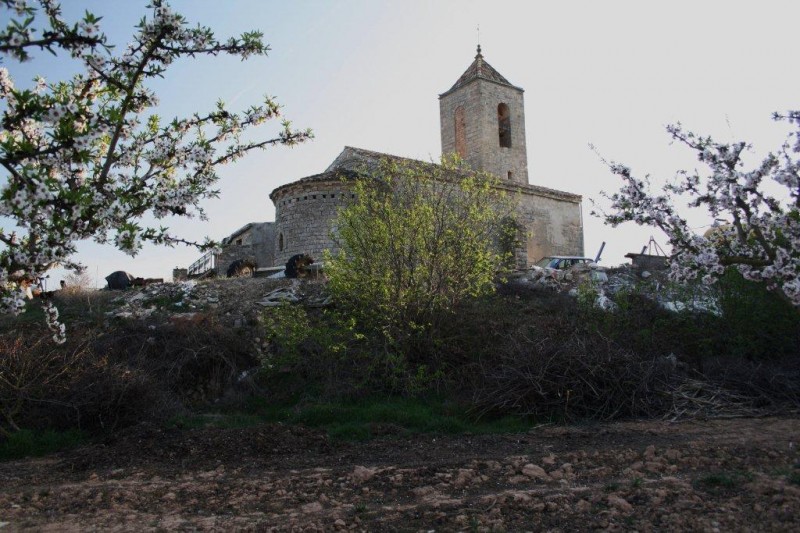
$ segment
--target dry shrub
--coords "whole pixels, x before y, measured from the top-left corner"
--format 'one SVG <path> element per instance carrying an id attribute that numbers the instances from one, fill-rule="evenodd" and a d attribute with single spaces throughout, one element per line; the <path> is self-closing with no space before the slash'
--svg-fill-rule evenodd
<path id="1" fill-rule="evenodd" d="M 160 382 L 161 386 L 184 405 L 197 405 L 218 399 L 237 381 L 242 372 L 257 367 L 258 363 L 252 353 L 252 341 L 248 336 L 220 324 L 208 316 L 197 314 L 192 317 L 174 319 L 167 324 L 122 323 L 99 341 L 104 350 L 115 354 L 129 365 L 143 369 Z"/>
<path id="2" fill-rule="evenodd" d="M 480 413 L 512 413 L 530 416 L 540 419 L 553 419 L 569 421 L 583 419 L 605 420 L 631 416 L 650 416 L 662 413 L 666 407 L 663 394 L 669 390 L 674 368 L 668 359 L 645 358 L 620 348 L 599 335 L 588 335 L 577 330 L 557 330 L 539 331 L 534 339 L 523 335 L 509 337 L 505 345 L 498 348 L 494 357 L 480 360 L 471 368 L 477 379 L 475 385 L 475 403 Z"/>
<path id="3" fill-rule="evenodd" d="M 77 428 L 89 431 L 110 430 L 169 412 L 170 401 L 141 369 L 132 368 L 95 349 L 93 334 L 87 331 L 73 332 L 65 345 L 54 345 L 42 331 L 29 330 L 24 332 L 0 337 L 0 398 L 5 430 L 32 429 L 60 429 Z"/>
<path id="4" fill-rule="evenodd" d="M 124 321 L 111 330 L 72 329 L 65 345 L 54 345 L 42 331 L 29 330 L 0 337 L 0 414 L 5 432 L 21 429 L 79 429 L 91 432 L 111 431 L 146 420 L 163 420 L 188 406 L 216 400 L 235 383 L 242 371 L 257 364 L 250 356 L 245 340 L 215 323 L 199 320 L 158 326 Z"/>
<path id="5" fill-rule="evenodd" d="M 89 289 L 85 290 L 70 289 L 57 291 L 54 296 L 54 303 L 59 310 L 60 314 L 66 321 L 68 332 L 78 324 L 89 322 L 97 324 L 104 322 L 106 318 L 104 313 L 116 307 L 113 300 L 120 296 L 110 291 Z"/>
<path id="6" fill-rule="evenodd" d="M 462 367 L 460 390 L 472 390 L 478 412 L 515 413 L 562 420 L 590 419 L 601 420 L 623 417 L 675 415 L 683 411 L 729 415 L 745 406 L 751 412 L 777 411 L 800 405 L 800 353 L 792 336 L 797 334 L 796 318 L 782 329 L 782 343 L 796 348 L 770 351 L 758 331 L 727 323 L 726 318 L 708 314 L 667 312 L 653 301 L 635 293 L 616 295 L 617 311 L 610 313 L 553 295 L 506 290 L 506 294 L 458 316 L 453 328 L 465 341 L 446 343 L 450 355 L 460 348 L 460 359 L 451 360 L 451 368 Z M 749 348 L 744 352 L 730 348 L 730 341 Z M 468 352 L 478 355 L 470 362 Z"/>
<path id="7" fill-rule="evenodd" d="M 522 291 L 513 286 L 504 288 L 500 295 L 477 302 L 459 312 L 450 323 L 450 329 L 441 333 L 447 338 L 439 358 L 446 362 L 455 380 L 450 390 L 461 391 L 461 397 L 472 402 L 477 413 L 495 415 L 518 414 L 542 419 L 571 421 L 582 419 L 606 420 L 614 418 L 661 414 L 667 407 L 664 395 L 676 378 L 676 359 L 657 342 L 636 342 L 634 347 L 628 338 L 621 342 L 608 334 L 608 330 L 618 330 L 617 325 L 631 325 L 631 317 L 617 316 L 621 324 L 607 324 L 593 320 L 594 311 L 587 313 L 575 299 L 566 295 L 543 291 Z"/>
<path id="8" fill-rule="evenodd" d="M 728 356 L 721 356 L 708 359 L 704 368 L 706 380 L 723 387 L 732 393 L 748 398 L 756 407 L 767 408 L 800 408 L 800 357 L 796 356 L 777 359 L 756 361 Z"/>
<path id="9" fill-rule="evenodd" d="M 95 289 L 95 281 L 89 273 L 85 271 L 79 272 L 69 272 L 64 278 L 64 288 L 60 291 L 69 294 L 91 291 Z"/>

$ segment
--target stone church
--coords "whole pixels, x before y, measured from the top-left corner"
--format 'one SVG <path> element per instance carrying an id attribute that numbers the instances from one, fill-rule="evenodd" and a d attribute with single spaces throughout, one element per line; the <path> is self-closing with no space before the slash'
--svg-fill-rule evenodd
<path id="1" fill-rule="evenodd" d="M 522 228 L 522 242 L 515 254 L 516 266 L 524 268 L 549 255 L 584 255 L 581 196 L 574 194 L 529 184 L 526 142 L 523 89 L 512 84 L 485 60 L 478 45 L 477 54 L 471 64 L 451 88 L 439 95 L 442 153 L 458 153 L 473 169 L 491 173 L 500 179 L 498 185 L 517 201 L 515 218 Z M 281 266 L 294 254 L 305 253 L 317 259 L 321 258 L 325 249 L 335 249 L 329 234 L 339 208 L 353 196 L 346 186 L 347 179 L 357 177 L 359 169 L 382 158 L 404 159 L 396 156 L 350 147 L 346 147 L 324 172 L 303 178 L 276 188 L 270 195 L 276 210 L 276 222 L 252 225 L 268 238 L 263 242 L 238 232 L 225 240 L 224 254 L 216 262 L 217 273 L 223 273 L 228 265 L 223 263 L 238 255 L 259 256 L 259 267 Z M 246 241 L 250 244 L 237 255 L 236 246 Z M 264 229 L 264 224 L 270 225 L 269 232 Z"/>

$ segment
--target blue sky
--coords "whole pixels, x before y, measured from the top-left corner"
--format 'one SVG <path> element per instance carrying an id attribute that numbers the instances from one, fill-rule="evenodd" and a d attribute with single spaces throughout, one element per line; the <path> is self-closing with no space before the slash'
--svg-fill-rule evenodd
<path id="1" fill-rule="evenodd" d="M 206 204 L 209 222 L 177 220 L 170 224 L 176 234 L 196 240 L 208 235 L 218 240 L 247 222 L 274 220 L 274 207 L 267 196 L 274 187 L 324 170 L 345 145 L 423 159 L 437 159 L 440 153 L 438 95 L 448 89 L 474 59 L 477 25 L 485 58 L 512 83 L 524 88 L 530 183 L 583 194 L 586 253 L 592 257 L 605 239 L 604 264 L 625 263 L 624 253 L 640 250 L 653 233 L 663 246 L 665 238 L 649 229 L 632 226 L 610 229 L 588 214 L 600 190 L 613 191 L 619 184 L 587 146 L 592 142 L 604 157 L 626 163 L 641 173 L 651 173 L 656 181 L 673 177 L 675 170 L 697 166 L 691 152 L 670 143 L 663 126 L 679 120 L 692 129 L 725 140 L 750 140 L 759 154 L 778 147 L 788 128 L 770 121 L 770 113 L 798 107 L 800 76 L 796 58 L 796 23 L 800 18 L 800 2 L 696 2 L 584 1 L 563 2 L 450 0 L 228 1 L 182 0 L 170 4 L 192 22 L 211 26 L 220 38 L 259 28 L 272 48 L 271 54 L 244 62 L 224 57 L 180 61 L 153 86 L 162 99 L 159 114 L 170 118 L 210 109 L 219 97 L 240 110 L 267 93 L 276 97 L 295 126 L 314 129 L 315 140 L 291 149 L 279 148 L 256 153 L 222 170 L 221 197 Z M 101 278 L 120 268 L 140 276 L 170 278 L 172 267 L 189 265 L 198 255 L 193 249 L 147 247 L 133 259 L 107 246 L 83 243 L 78 258 Z M 63 5 L 68 16 L 88 10 L 104 17 L 102 27 L 121 48 L 128 41 L 139 18 L 146 12 L 144 1 L 66 1 Z M 54 61 L 41 54 L 29 63 L 3 62 L 20 85 L 38 73 L 53 81 L 69 75 L 69 62 Z M 708 223 L 698 216 L 697 226 Z"/>

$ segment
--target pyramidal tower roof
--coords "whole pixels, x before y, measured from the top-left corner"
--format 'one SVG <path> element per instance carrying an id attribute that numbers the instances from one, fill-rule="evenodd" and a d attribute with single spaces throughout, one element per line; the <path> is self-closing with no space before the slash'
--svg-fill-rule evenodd
<path id="1" fill-rule="evenodd" d="M 522 89 L 513 85 L 493 67 L 485 60 L 482 54 L 480 44 L 477 47 L 477 55 L 472 63 L 451 88 L 440 96 L 442 96 L 468 84 L 476 79 L 480 79 L 500 84 L 520 90 Z"/>

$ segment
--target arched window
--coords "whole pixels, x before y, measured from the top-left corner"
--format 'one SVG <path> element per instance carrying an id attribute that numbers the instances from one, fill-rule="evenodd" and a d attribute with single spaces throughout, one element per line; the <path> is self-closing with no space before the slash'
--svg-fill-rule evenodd
<path id="1" fill-rule="evenodd" d="M 499 143 L 500 147 L 512 148 L 511 131 L 511 122 L 509 108 L 504 102 L 498 105 L 497 113 L 498 117 L 498 123 Z"/>
<path id="2" fill-rule="evenodd" d="M 282 233 L 280 233 L 279 236 L 279 251 L 282 252 L 284 251 L 284 237 Z"/>
<path id="3" fill-rule="evenodd" d="M 466 125 L 465 114 L 463 106 L 458 106 L 455 111 L 455 150 L 458 155 L 465 158 L 467 154 L 466 145 Z"/>

